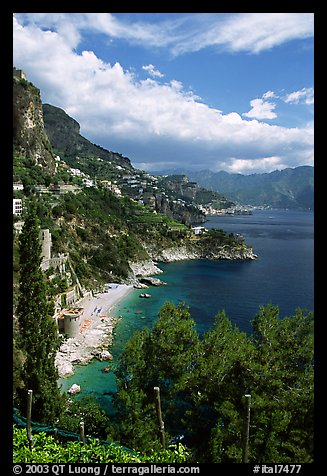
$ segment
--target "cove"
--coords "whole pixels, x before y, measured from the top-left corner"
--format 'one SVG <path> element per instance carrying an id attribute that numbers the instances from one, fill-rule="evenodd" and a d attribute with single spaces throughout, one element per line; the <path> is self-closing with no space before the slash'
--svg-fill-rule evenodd
<path id="1" fill-rule="evenodd" d="M 217 312 L 224 310 L 233 323 L 245 332 L 251 333 L 251 321 L 259 310 L 260 306 L 270 304 L 279 306 L 281 317 L 293 314 L 298 306 L 309 311 L 314 308 L 313 250 L 313 212 L 275 210 L 257 210 L 251 215 L 212 217 L 204 224 L 208 228 L 221 228 L 228 232 L 239 233 L 243 235 L 247 243 L 252 245 L 255 253 L 260 257 L 256 261 L 219 261 L 199 260 L 168 263 L 157 263 L 164 273 L 158 277 L 166 282 L 166 286 L 149 288 L 147 292 L 152 296 L 148 299 L 142 299 L 138 296 L 143 290 L 134 290 L 115 308 L 115 317 L 122 316 L 115 330 L 114 342 L 110 351 L 114 356 L 113 370 L 127 341 L 135 331 L 144 327 L 150 327 L 157 318 L 158 310 L 167 300 L 176 304 L 183 302 L 189 305 L 191 315 L 195 321 L 200 335 L 212 328 Z M 95 396 L 98 402 L 109 414 L 113 412 L 111 400 L 116 388 L 115 378 L 113 372 L 103 373 L 102 369 L 107 366 L 107 362 L 95 361 L 86 366 L 77 367 L 74 375 L 60 381 L 63 391 L 67 391 L 74 382 L 81 386 L 81 393 L 73 398 L 89 395 Z"/>

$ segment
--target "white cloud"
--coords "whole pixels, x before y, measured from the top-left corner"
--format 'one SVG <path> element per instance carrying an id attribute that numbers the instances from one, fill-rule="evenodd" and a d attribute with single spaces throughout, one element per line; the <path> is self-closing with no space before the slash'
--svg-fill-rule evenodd
<path id="1" fill-rule="evenodd" d="M 219 14 L 205 14 L 196 18 L 197 23 L 202 27 L 195 28 L 184 38 L 177 39 L 173 48 L 175 54 L 185 53 L 191 51 L 198 51 L 206 47 L 215 46 L 228 51 L 237 52 L 243 51 L 253 53 L 259 53 L 265 50 L 275 47 L 292 40 L 313 37 L 314 25 L 314 17 L 313 13 L 237 13 L 229 15 Z"/>
<path id="2" fill-rule="evenodd" d="M 303 103 L 301 104 L 313 105 L 314 103 L 314 89 L 312 88 L 302 88 L 301 90 L 295 91 L 286 95 L 284 99 L 286 103 L 296 104 Z"/>
<path id="3" fill-rule="evenodd" d="M 243 116 L 250 118 L 263 119 L 273 119 L 277 117 L 277 115 L 274 111 L 276 104 L 264 100 L 265 98 L 270 97 L 275 97 L 268 92 L 263 95 L 263 98 L 259 98 L 251 100 L 250 103 L 252 109 L 246 113 L 243 113 Z"/>
<path id="4" fill-rule="evenodd" d="M 191 91 L 184 91 L 183 85 L 178 79 L 162 85 L 150 78 L 141 81 L 130 71 L 126 70 L 117 62 L 112 65 L 101 60 L 91 51 L 84 51 L 79 55 L 72 45 L 76 40 L 71 33 L 40 29 L 36 24 L 24 26 L 14 19 L 14 65 L 26 71 L 29 80 L 41 89 L 42 101 L 62 108 L 80 123 L 82 134 L 96 143 L 129 156 L 134 163 L 174 162 L 178 166 L 182 161 L 190 167 L 195 166 L 217 168 L 221 163 L 227 167 L 250 169 L 255 164 L 260 167 L 260 157 L 280 157 L 280 162 L 294 166 L 305 163 L 313 164 L 313 125 L 303 128 L 287 128 L 252 120 L 245 120 L 235 112 L 226 114 L 205 104 Z M 252 104 L 252 110 L 265 115 L 274 114 L 270 103 L 260 99 L 261 103 Z M 277 164 L 270 160 L 261 163 L 272 166 Z M 272 97 L 268 90 L 266 97 Z"/>
<path id="5" fill-rule="evenodd" d="M 148 47 L 168 48 L 175 55 L 198 51 L 204 48 L 215 47 L 225 50 L 235 52 L 243 51 L 257 54 L 295 39 L 301 39 L 313 37 L 314 27 L 314 13 L 240 13 L 226 14 L 218 13 L 182 14 L 171 20 L 164 20 L 154 23 L 143 21 L 132 21 L 128 15 L 124 14 L 96 13 L 30 13 L 17 15 L 20 21 L 32 23 L 43 28 L 51 28 L 57 31 L 69 41 L 72 48 L 77 46 L 81 32 L 85 30 L 100 32 L 111 38 L 118 38 Z"/>
<path id="6" fill-rule="evenodd" d="M 146 71 L 150 76 L 155 77 L 161 78 L 164 77 L 164 74 L 160 72 L 160 71 L 156 69 L 154 65 L 150 64 L 148 65 L 147 65 L 142 66 L 142 69 Z"/>
<path id="7" fill-rule="evenodd" d="M 287 164 L 284 163 L 282 158 L 277 156 L 273 156 L 271 157 L 261 157 L 253 160 L 249 159 L 242 159 L 232 158 L 224 164 L 224 170 L 225 170 L 231 173 L 240 173 L 244 174 L 257 173 L 262 173 L 269 172 L 273 170 L 287 168 Z"/>
<path id="8" fill-rule="evenodd" d="M 267 92 L 263 94 L 262 98 L 265 100 L 266 99 L 272 98 L 276 98 L 278 97 L 274 92 L 269 90 L 268 92 L 267 90 Z"/>
<path id="9" fill-rule="evenodd" d="M 152 24 L 123 21 L 124 16 L 120 15 L 121 20 L 112 14 L 108 13 L 23 13 L 16 14 L 16 18 L 23 24 L 32 24 L 43 29 L 51 29 L 57 31 L 69 41 L 69 38 L 74 39 L 74 43 L 70 42 L 70 46 L 76 47 L 81 37 L 82 31 L 91 31 L 105 34 L 111 38 L 123 38 L 127 40 L 138 42 L 146 42 L 152 45 L 160 45 L 165 44 L 164 38 L 165 34 L 161 31 L 160 27 Z"/>

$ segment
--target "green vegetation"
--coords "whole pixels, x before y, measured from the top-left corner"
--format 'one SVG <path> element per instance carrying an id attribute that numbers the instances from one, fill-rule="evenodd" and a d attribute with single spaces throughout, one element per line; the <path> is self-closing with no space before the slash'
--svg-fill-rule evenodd
<path id="1" fill-rule="evenodd" d="M 110 418 L 95 400 L 90 396 L 88 397 L 84 397 L 76 401 L 69 399 L 63 406 L 63 410 L 61 413 L 57 423 L 56 423 L 59 428 L 63 428 L 67 431 L 76 432 L 79 428 L 80 423 L 83 419 L 88 436 L 105 439 L 110 432 Z"/>
<path id="2" fill-rule="evenodd" d="M 43 115 L 46 132 L 53 148 L 61 157 L 66 159 L 71 158 L 73 161 L 78 155 L 78 158 L 86 157 L 91 159 L 90 163 L 100 158 L 108 162 L 118 165 L 127 169 L 131 169 L 131 165 L 129 159 L 122 156 L 122 154 L 110 151 L 92 143 L 84 137 L 80 135 L 80 126 L 76 120 L 72 118 L 63 110 L 48 104 L 43 104 Z"/>
<path id="3" fill-rule="evenodd" d="M 89 435 L 120 443 L 136 450 L 136 454 L 116 445 L 102 445 L 94 439 L 86 445 L 76 442 L 65 443 L 43 433 L 34 434 L 34 448 L 29 450 L 25 431 L 14 428 L 14 462 L 193 462 L 240 462 L 242 458 L 244 415 L 244 395 L 250 393 L 252 397 L 249 458 L 251 462 L 305 463 L 313 461 L 313 314 L 298 309 L 294 316 L 280 318 L 277 306 L 262 307 L 252 323 L 253 333 L 249 336 L 234 327 L 224 313 L 218 314 L 214 327 L 201 337 L 186 305 L 165 303 L 152 329 L 138 331 L 127 344 L 116 370 L 119 390 L 114 399 L 116 414 L 109 418 L 93 400 L 73 402 L 61 396 L 57 384 L 58 376 L 54 363 L 58 342 L 57 331 L 53 321 L 53 296 L 67 288 L 70 275 L 51 277 L 52 269 L 45 273 L 40 270 L 41 252 L 38 227 L 49 228 L 52 236 L 52 254 L 69 253 L 69 263 L 84 287 L 90 289 L 100 288 L 101 283 L 128 280 L 131 272 L 129 263 L 150 258 L 148 250 L 160 251 L 184 245 L 212 256 L 222 247 L 245 248 L 244 239 L 215 229 L 196 237 L 189 227 L 159 211 L 164 211 L 190 224 L 196 215 L 193 203 L 203 203 L 210 199 L 217 204 L 228 203 L 221 195 L 205 191 L 182 175 L 161 180 L 166 189 L 158 189 L 156 180 L 134 170 L 127 158 L 96 146 L 79 135 L 79 124 L 56 107 L 44 106 L 44 113 L 48 118 L 48 133 L 53 146 L 68 163 L 98 180 L 115 180 L 127 173 L 138 177 L 136 189 L 127 180 L 121 189 L 131 191 L 120 198 L 101 185 L 77 193 L 35 195 L 35 185 L 57 184 L 59 180 L 80 185 L 80 179 L 72 176 L 63 162 L 56 167 L 51 146 L 45 134 L 40 114 L 41 101 L 39 91 L 23 79 L 15 90 L 14 125 L 14 180 L 23 182 L 24 191 L 17 192 L 27 210 L 21 217 L 25 222 L 21 236 L 14 235 L 14 337 L 13 356 L 14 404 L 24 415 L 28 388 L 33 390 L 33 420 L 75 431 L 82 417 Z M 153 394 L 153 386 L 159 386 L 167 441 L 183 438 L 188 449 L 179 444 L 162 452 Z M 23 113 L 32 107 L 35 127 L 26 127 Z M 149 207 L 138 203 L 141 185 L 144 190 L 143 200 Z M 310 187 L 300 194 L 303 200 L 310 195 Z"/>
<path id="4" fill-rule="evenodd" d="M 37 96 L 41 95 L 40 94 L 40 91 L 33 83 L 26 80 L 27 79 L 19 78 L 14 76 L 13 79 L 13 81 L 23 87 L 24 89 L 29 91 Z"/>
<path id="5" fill-rule="evenodd" d="M 306 314 L 298 308 L 294 316 L 280 318 L 277 306 L 262 307 L 252 322 L 253 334 L 249 336 L 235 328 L 223 312 L 218 315 L 214 327 L 200 339 L 187 308 L 181 304 L 177 306 L 167 303 L 160 311 L 159 318 L 151 330 L 145 329 L 136 333 L 126 346 L 117 370 L 119 391 L 115 399 L 117 408 L 117 434 L 122 443 L 146 452 L 159 439 L 153 404 L 153 386 L 160 386 L 164 422 L 167 433 L 166 439 L 183 434 L 186 442 L 199 462 L 241 462 L 242 457 L 244 418 L 244 395 L 250 393 L 252 397 L 249 462 L 269 463 L 313 462 L 313 313 Z"/>
<path id="6" fill-rule="evenodd" d="M 39 166 L 32 158 L 24 156 L 14 151 L 13 160 L 13 182 L 23 182 L 25 194 L 27 195 L 35 191 L 35 185 L 42 185 L 49 186 L 50 184 L 57 185 L 60 180 L 66 183 L 74 183 L 80 185 L 81 183 L 80 179 L 69 174 L 65 168 L 59 167 L 55 175 L 51 175 L 47 169 Z"/>
<path id="7" fill-rule="evenodd" d="M 188 174 L 191 179 L 196 181 L 203 187 L 213 190 L 218 191 L 233 200 L 245 204 L 260 206 L 268 206 L 275 208 L 303 209 L 305 210 L 314 208 L 314 168 L 309 166 L 301 166 L 290 169 L 278 170 L 268 173 L 244 175 L 237 173 L 232 174 L 223 171 L 215 172 L 204 170 L 197 172 L 191 170 Z"/>
<path id="8" fill-rule="evenodd" d="M 170 175 L 158 177 L 158 185 L 169 191 L 177 197 L 189 203 L 200 205 L 211 205 L 218 209 L 223 208 L 228 208 L 236 204 L 235 203 L 227 199 L 220 193 L 201 187 L 195 182 L 191 182 L 186 175 Z"/>
<path id="9" fill-rule="evenodd" d="M 130 273 L 129 262 L 150 258 L 144 248 L 145 238 L 144 234 L 148 232 L 147 239 L 162 238 L 161 246 L 168 246 L 175 238 L 168 235 L 169 227 L 176 224 L 181 230 L 181 225 L 165 216 L 153 212 L 126 197 L 118 199 L 110 190 L 89 188 L 76 195 L 67 194 L 59 198 L 52 209 L 53 225 L 49 226 L 53 239 L 53 249 L 57 252 L 69 252 L 71 260 L 78 277 L 85 286 L 92 286 L 91 278 L 104 282 L 126 279 Z"/>
<path id="10" fill-rule="evenodd" d="M 187 463 L 190 458 L 190 452 L 182 445 L 172 445 L 166 450 L 156 451 L 152 451 L 145 455 L 131 451 L 123 447 L 116 444 L 101 444 L 95 438 L 85 445 L 77 441 L 71 441 L 64 443 L 57 440 L 52 436 L 47 436 L 45 433 L 33 434 L 33 441 L 34 445 L 32 450 L 29 449 L 28 442 L 25 429 L 19 429 L 14 425 L 13 463 L 18 463 L 119 463 Z"/>
<path id="11" fill-rule="evenodd" d="M 144 243 L 155 243 L 158 249 L 191 242 L 208 250 L 221 246 L 245 246 L 243 239 L 219 230 L 211 230 L 203 236 L 190 238 L 189 228 L 162 214 L 158 214 L 126 197 L 118 198 L 108 190 L 92 188 L 75 195 L 70 193 L 56 197 L 49 195 L 25 199 L 29 205 L 23 231 L 14 248 L 15 268 L 19 283 L 14 331 L 14 385 L 15 405 L 25 412 L 27 389 L 33 389 L 33 419 L 75 432 L 82 417 L 91 436 L 118 442 L 146 455 L 147 461 L 169 461 L 230 462 L 240 462 L 242 457 L 244 418 L 244 395 L 250 393 L 252 398 L 249 459 L 255 462 L 312 462 L 313 455 L 313 314 L 297 310 L 294 316 L 280 318 L 276 307 L 263 307 L 252 322 L 253 333 L 250 337 L 234 328 L 224 312 L 217 316 L 215 326 L 203 336 L 198 335 L 195 324 L 186 306 L 167 303 L 159 312 L 159 318 L 151 330 L 145 329 L 136 333 L 127 345 L 116 370 L 119 390 L 114 399 L 117 414 L 109 419 L 94 401 L 70 403 L 59 395 L 54 359 L 57 343 L 56 332 L 51 317 L 53 310 L 49 297 L 64 290 L 67 285 L 66 278 L 57 276 L 47 283 L 40 267 L 39 224 L 50 228 L 55 253 L 68 252 L 77 275 L 87 284 L 103 279 L 120 279 L 129 274 L 129 260 L 148 258 Z M 32 453 L 22 441 L 15 448 L 17 461 L 41 462 L 92 461 L 134 461 L 121 449 L 105 448 L 95 442 L 84 447 L 77 443 L 63 444 L 39 435 Z M 172 441 L 182 435 L 193 456 L 182 447 L 166 452 L 161 451 L 153 394 L 153 386 L 159 386 L 167 441 Z"/>
<path id="12" fill-rule="evenodd" d="M 130 273 L 129 262 L 150 258 L 144 246 L 147 243 L 155 245 L 157 249 L 163 249 L 181 244 L 182 240 L 188 236 L 189 228 L 177 221 L 170 218 L 163 214 L 156 213 L 149 209 L 126 197 L 118 198 L 109 190 L 102 188 L 86 188 L 77 194 L 69 193 L 54 196 L 46 194 L 40 195 L 37 199 L 37 214 L 42 228 L 48 228 L 52 235 L 52 254 L 69 253 L 70 259 L 78 277 L 84 286 L 90 288 L 97 286 L 102 282 L 119 281 L 126 279 Z M 15 256 L 19 251 L 16 242 L 15 249 Z M 25 207 L 31 198 L 25 198 Z"/>
<path id="13" fill-rule="evenodd" d="M 224 312 L 218 313 L 214 326 L 202 336 L 197 333 L 195 324 L 186 305 L 166 303 L 160 310 L 158 318 L 151 330 L 146 328 L 135 333 L 127 344 L 117 367 L 118 391 L 114 398 L 115 414 L 108 417 L 91 398 L 78 401 L 62 400 L 62 410 L 55 426 L 75 433 L 82 418 L 91 443 L 84 446 L 78 442 L 68 442 L 62 439 L 59 431 L 57 440 L 43 433 L 33 434 L 34 448 L 29 451 L 25 432 L 14 427 L 14 462 L 197 462 L 201 463 L 241 462 L 244 442 L 245 408 L 244 395 L 251 394 L 251 408 L 249 462 L 262 463 L 304 463 L 313 461 L 313 314 L 297 309 L 294 315 L 281 318 L 276 306 L 262 307 L 252 322 L 252 334 L 248 335 L 233 326 Z M 167 442 L 177 442 L 182 438 L 185 445 L 169 446 L 165 452 L 161 446 L 154 399 L 153 386 L 160 386 L 162 411 Z M 133 449 L 133 453 L 117 445 L 102 445 L 94 438 L 112 441 Z M 33 405 L 33 414 L 39 414 L 38 408 Z"/>
<path id="14" fill-rule="evenodd" d="M 60 413 L 61 396 L 57 385 L 58 375 L 55 365 L 55 354 L 58 347 L 57 329 L 53 320 L 53 303 L 47 299 L 47 286 L 43 273 L 40 268 L 41 258 L 41 245 L 39 239 L 39 230 L 35 206 L 32 204 L 25 219 L 25 223 L 20 238 L 20 270 L 18 302 L 16 312 L 17 322 L 15 328 L 14 350 L 15 370 L 14 390 L 17 406 L 22 409 L 26 408 L 27 389 L 33 390 L 33 397 L 35 404 L 35 417 L 38 421 L 52 423 Z"/>

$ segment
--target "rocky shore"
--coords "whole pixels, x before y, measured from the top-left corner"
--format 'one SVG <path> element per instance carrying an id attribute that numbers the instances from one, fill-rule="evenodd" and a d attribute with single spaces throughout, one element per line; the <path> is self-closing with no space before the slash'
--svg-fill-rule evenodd
<path id="1" fill-rule="evenodd" d="M 95 296 L 86 303 L 81 320 L 79 333 L 74 337 L 64 341 L 57 352 L 55 362 L 60 379 L 74 374 L 74 367 L 77 365 L 85 365 L 95 358 L 99 360 L 112 360 L 112 356 L 108 350 L 113 338 L 113 330 L 118 321 L 112 314 L 113 307 L 134 288 L 130 285 L 116 285 L 113 289 L 109 289 L 107 293 L 101 293 Z M 82 325 L 87 322 L 87 326 Z"/>
<path id="2" fill-rule="evenodd" d="M 200 259 L 223 260 L 256 260 L 258 257 L 253 251 L 251 247 L 244 246 L 234 247 L 223 245 L 214 249 L 206 250 L 195 246 L 185 245 L 166 249 L 159 251 L 155 249 L 147 248 L 149 254 L 152 259 L 134 263 L 129 263 L 132 273 L 128 282 L 137 288 L 142 288 L 147 287 L 147 284 L 152 285 L 166 284 L 164 282 L 158 279 L 152 278 L 152 282 L 147 283 L 143 278 L 147 276 L 152 276 L 160 274 L 163 272 L 158 266 L 158 262 L 172 262 L 176 261 Z"/>
<path id="3" fill-rule="evenodd" d="M 108 350 L 113 338 L 113 330 L 117 322 L 111 313 L 113 306 L 133 288 L 144 288 L 166 284 L 158 278 L 142 278 L 160 274 L 164 272 L 158 267 L 157 262 L 168 262 L 199 259 L 250 260 L 257 259 L 257 255 L 253 253 L 252 248 L 244 246 L 234 247 L 224 245 L 207 251 L 200 248 L 185 246 L 175 247 L 159 251 L 155 250 L 148 250 L 151 259 L 129 264 L 132 272 L 127 284 L 113 286 L 105 293 L 100 294 L 92 299 L 84 310 L 83 319 L 90 323 L 85 331 L 79 333 L 76 337 L 68 339 L 61 345 L 56 357 L 56 365 L 61 379 L 74 374 L 74 365 L 85 365 L 95 358 L 102 360 L 112 360 L 112 356 Z M 98 313 L 93 312 L 95 308 L 101 308 L 101 320 Z"/>
<path id="4" fill-rule="evenodd" d="M 210 259 L 217 260 L 221 259 L 226 260 L 256 260 L 258 257 L 253 251 L 251 247 L 233 247 L 222 245 L 222 246 L 208 251 L 200 248 L 184 246 L 180 247 L 176 247 L 157 252 L 152 252 L 152 258 L 154 261 L 169 262 L 184 260 L 203 259 Z"/>
<path id="5" fill-rule="evenodd" d="M 69 338 L 61 345 L 59 350 L 56 355 L 55 363 L 59 373 L 59 377 L 63 378 L 74 374 L 74 367 L 77 365 L 85 365 L 95 358 L 102 360 L 112 360 L 112 356 L 107 349 L 112 344 L 112 334 L 116 321 L 114 318 L 110 318 L 107 322 L 102 322 L 92 328 L 86 335 L 82 335 L 75 338 Z"/>
<path id="6" fill-rule="evenodd" d="M 134 281 L 137 281 L 140 277 L 160 274 L 163 272 L 156 264 L 152 259 L 148 260 L 144 260 L 139 262 L 129 263 L 131 269 L 133 274 L 132 279 L 134 279 Z"/>

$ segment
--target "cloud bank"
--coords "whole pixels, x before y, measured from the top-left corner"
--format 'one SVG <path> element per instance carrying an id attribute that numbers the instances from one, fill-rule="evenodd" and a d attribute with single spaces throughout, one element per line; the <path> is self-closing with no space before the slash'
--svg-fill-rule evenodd
<path id="1" fill-rule="evenodd" d="M 149 169 L 182 165 L 247 173 L 303 164 L 313 164 L 313 123 L 309 124 L 304 128 L 288 128 L 266 123 L 259 120 L 275 118 L 273 98 L 273 92 L 267 92 L 262 98 L 251 101 L 252 109 L 243 115 L 245 119 L 235 112 L 224 114 L 206 104 L 190 90 L 185 91 L 182 83 L 176 79 L 164 83 L 164 75 L 152 64 L 142 66 L 150 77 L 141 80 L 135 71 L 125 70 L 119 62 L 111 64 L 102 60 L 92 51 L 76 52 L 84 30 L 94 30 L 104 32 L 112 37 L 126 36 L 130 41 L 144 42 L 162 47 L 165 43 L 176 54 L 181 54 L 195 49 L 195 38 L 200 39 L 197 48 L 218 44 L 213 39 L 216 25 L 213 21 L 206 33 L 194 33 L 194 29 L 189 28 L 188 39 L 194 39 L 186 44 L 183 22 L 191 22 L 188 17 L 179 21 L 161 24 L 161 29 L 156 25 L 136 23 L 130 28 L 130 23 L 119 21 L 111 14 L 70 14 L 68 23 L 65 14 L 39 14 L 17 15 L 14 19 L 14 65 L 27 71 L 28 77 L 41 91 L 43 101 L 62 108 L 80 123 L 82 134 L 94 142 L 112 150 L 118 151 L 129 157 L 135 165 Z M 270 15 L 280 15 L 278 24 L 269 35 L 257 32 L 245 41 L 247 28 L 253 29 L 258 23 L 258 14 L 237 14 L 237 18 L 229 17 L 227 23 L 220 23 L 219 44 L 230 49 L 251 51 L 255 53 L 291 38 L 310 35 L 307 22 L 290 13 L 294 28 L 287 27 L 282 13 Z M 301 91 L 290 93 L 285 100 L 289 103 L 312 98 L 305 88 Z M 255 15 L 249 17 L 246 29 L 243 15 Z M 195 21 L 202 22 L 207 18 L 200 15 Z M 170 38 L 165 35 L 167 30 L 171 33 Z M 177 26 L 181 34 L 177 36 Z"/>

